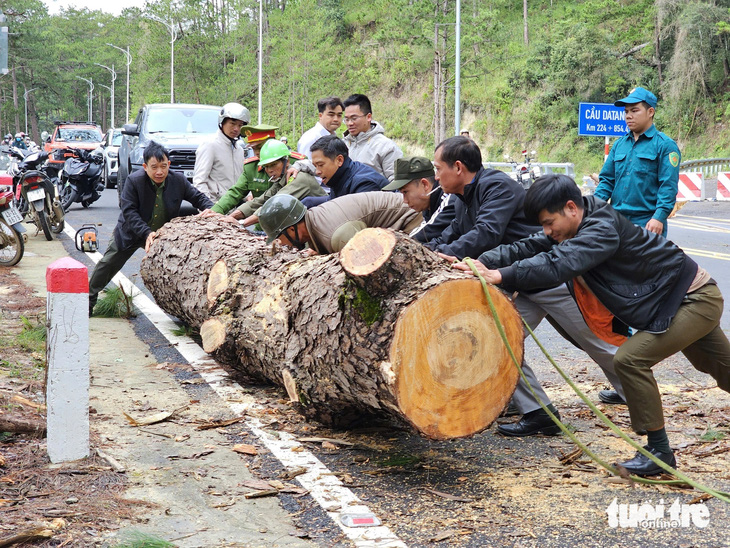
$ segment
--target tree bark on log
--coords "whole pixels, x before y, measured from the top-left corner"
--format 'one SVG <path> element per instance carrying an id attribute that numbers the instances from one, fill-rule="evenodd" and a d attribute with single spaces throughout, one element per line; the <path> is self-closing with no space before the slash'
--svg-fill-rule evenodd
<path id="1" fill-rule="evenodd" d="M 24 433 L 37 434 L 42 437 L 44 437 L 46 433 L 46 424 L 45 419 L 21 416 L 10 416 L 6 414 L 0 414 L 0 432 Z"/>
<path id="2" fill-rule="evenodd" d="M 142 279 L 162 308 L 193 326 L 199 326 L 205 350 L 249 376 L 284 386 L 292 399 L 299 402 L 304 413 L 328 424 L 345 425 L 365 414 L 400 419 L 430 438 L 445 439 L 471 435 L 489 426 L 510 399 L 519 376 L 501 338 L 478 279 L 453 270 L 435 254 L 404 234 L 384 229 L 367 229 L 357 234 L 339 254 L 312 256 L 271 245 L 222 219 L 178 218 L 163 227 L 142 264 Z M 517 360 L 523 359 L 523 332 L 521 321 L 511 302 L 495 287 L 488 288 Z"/>

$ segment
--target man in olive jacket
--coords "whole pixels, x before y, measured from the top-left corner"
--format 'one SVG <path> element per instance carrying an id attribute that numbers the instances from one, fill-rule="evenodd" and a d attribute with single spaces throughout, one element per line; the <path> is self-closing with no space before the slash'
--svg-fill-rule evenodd
<path id="1" fill-rule="evenodd" d="M 635 225 L 608 204 L 592 196 L 583 197 L 573 180 L 563 175 L 549 175 L 540 178 L 527 192 L 524 209 L 528 219 L 539 220 L 544 232 L 483 253 L 475 265 L 489 283 L 502 284 L 509 290 L 527 291 L 552 287 L 574 280 L 585 286 L 619 322 L 613 322 L 616 327 L 629 326 L 638 330 L 621 345 L 614 357 L 615 370 L 621 380 L 634 431 L 647 430 L 648 442 L 644 449 L 667 465 L 677 466 L 666 432 L 660 394 L 652 372 L 653 365 L 680 351 L 695 368 L 712 376 L 722 390 L 730 393 L 730 343 L 720 325 L 723 308 L 723 298 L 715 281 L 676 245 L 657 234 Z M 659 474 L 663 469 L 640 451 L 634 458 L 620 464 L 630 473 L 642 476 Z M 469 269 L 463 262 L 454 266 L 465 271 Z"/>
<path id="2" fill-rule="evenodd" d="M 91 315 L 99 294 L 137 250 L 142 247 L 147 251 L 156 235 L 156 231 L 171 219 L 178 217 L 182 201 L 186 200 L 200 210 L 209 209 L 214 204 L 207 196 L 192 186 L 182 174 L 169 171 L 169 155 L 162 145 L 153 141 L 145 147 L 143 169 L 132 173 L 124 186 L 121 201 L 122 210 L 111 241 L 103 257 L 96 266 L 89 282 L 89 314 Z"/>

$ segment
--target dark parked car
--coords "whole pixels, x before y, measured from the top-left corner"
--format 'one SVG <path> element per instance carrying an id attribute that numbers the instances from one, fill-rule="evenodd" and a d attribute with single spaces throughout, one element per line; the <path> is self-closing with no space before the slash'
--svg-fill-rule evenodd
<path id="1" fill-rule="evenodd" d="M 194 104 L 149 104 L 141 108 L 133 124 L 125 124 L 122 130 L 123 138 L 119 151 L 119 162 L 117 188 L 120 197 L 126 179 L 130 173 L 142 168 L 144 147 L 153 140 L 161 144 L 169 151 L 170 157 L 171 169 L 182 173 L 192 182 L 197 147 L 207 138 L 218 130 L 218 117 L 221 107 L 217 106 Z"/>

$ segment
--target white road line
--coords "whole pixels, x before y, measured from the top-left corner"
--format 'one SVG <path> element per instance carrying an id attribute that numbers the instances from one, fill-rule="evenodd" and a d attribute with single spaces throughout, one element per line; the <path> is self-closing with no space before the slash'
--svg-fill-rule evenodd
<path id="1" fill-rule="evenodd" d="M 406 544 L 401 540 L 386 526 L 352 528 L 345 526 L 340 519 L 342 514 L 357 514 L 370 513 L 369 508 L 349 489 L 313 454 L 300 444 L 292 434 L 278 431 L 273 435 L 265 430 L 266 426 L 258 418 L 245 416 L 246 425 L 287 469 L 305 468 L 307 472 L 295 478 L 302 485 L 356 546 L 366 548 L 406 548 Z M 130 280 L 120 272 L 111 280 L 133 296 L 134 304 L 151 322 L 237 415 L 243 415 L 249 410 L 262 408 L 251 395 L 246 393 L 200 346 L 188 337 L 175 335 L 172 331 L 179 327 L 156 304 L 132 284 Z M 71 239 L 75 238 L 76 230 L 66 223 L 64 231 Z M 102 257 L 99 252 L 86 254 L 96 265 Z"/>

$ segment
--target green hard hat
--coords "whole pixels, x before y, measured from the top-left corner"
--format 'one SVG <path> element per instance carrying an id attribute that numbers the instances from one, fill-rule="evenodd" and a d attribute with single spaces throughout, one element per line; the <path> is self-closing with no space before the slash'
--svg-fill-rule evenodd
<path id="1" fill-rule="evenodd" d="M 276 161 L 289 156 L 291 152 L 287 145 L 281 141 L 274 139 L 268 139 L 263 145 L 260 152 L 258 166 L 264 166 L 276 162 Z"/>
<path id="2" fill-rule="evenodd" d="M 274 196 L 267 201 L 261 209 L 259 216 L 259 223 L 267 235 L 266 244 L 270 243 L 277 238 L 289 227 L 297 223 L 303 219 L 306 212 L 306 206 L 293 196 L 284 194 Z"/>

